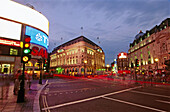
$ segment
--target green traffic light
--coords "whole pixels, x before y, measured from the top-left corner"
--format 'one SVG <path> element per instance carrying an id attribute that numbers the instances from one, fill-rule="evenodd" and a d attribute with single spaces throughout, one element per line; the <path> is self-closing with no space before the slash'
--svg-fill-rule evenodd
<path id="1" fill-rule="evenodd" d="M 31 50 L 29 49 L 24 49 L 24 53 L 26 54 L 30 53 Z"/>

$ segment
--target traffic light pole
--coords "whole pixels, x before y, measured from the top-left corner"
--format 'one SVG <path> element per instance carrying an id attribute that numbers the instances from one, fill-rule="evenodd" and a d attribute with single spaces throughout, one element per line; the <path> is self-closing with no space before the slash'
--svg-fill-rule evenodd
<path id="1" fill-rule="evenodd" d="M 40 59 L 40 75 L 39 84 L 42 84 L 42 59 Z"/>
<path id="2" fill-rule="evenodd" d="M 21 103 L 25 101 L 25 72 L 24 74 L 25 68 L 25 63 L 23 63 L 23 69 L 22 74 L 23 75 L 19 76 L 20 87 L 18 93 L 17 99 L 17 103 Z"/>

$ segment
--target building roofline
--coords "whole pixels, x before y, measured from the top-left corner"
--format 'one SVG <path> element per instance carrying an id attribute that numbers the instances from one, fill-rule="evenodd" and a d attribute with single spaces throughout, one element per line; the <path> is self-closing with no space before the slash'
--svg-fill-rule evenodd
<path id="1" fill-rule="evenodd" d="M 78 40 L 76 41 L 80 42 L 78 41 L 84 41 L 91 44 L 92 45 L 100 48 L 101 50 L 102 48 L 87 38 L 83 36 L 80 36 L 76 38 L 69 41 L 58 46 L 53 49 L 52 53 L 57 50 L 61 48 L 62 47 L 68 46 L 68 45 L 74 41 Z"/>

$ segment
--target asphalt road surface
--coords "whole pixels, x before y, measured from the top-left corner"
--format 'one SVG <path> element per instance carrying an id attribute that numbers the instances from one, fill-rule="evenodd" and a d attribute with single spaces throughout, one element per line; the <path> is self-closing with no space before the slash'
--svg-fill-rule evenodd
<path id="1" fill-rule="evenodd" d="M 49 80 L 49 85 L 45 87 L 40 96 L 40 107 L 42 112 L 170 112 L 170 87 L 156 85 L 154 86 L 148 86 L 144 87 L 140 85 L 137 85 L 132 82 L 120 81 L 114 81 L 98 79 L 51 79 L 53 80 Z"/>

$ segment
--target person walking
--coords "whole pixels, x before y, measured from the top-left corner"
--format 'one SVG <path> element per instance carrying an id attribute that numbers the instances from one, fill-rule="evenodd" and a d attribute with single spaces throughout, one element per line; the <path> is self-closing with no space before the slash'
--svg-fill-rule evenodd
<path id="1" fill-rule="evenodd" d="M 31 89 L 31 85 L 32 77 L 31 78 L 30 74 L 28 74 L 28 81 L 29 91 Z"/>
<path id="2" fill-rule="evenodd" d="M 19 86 L 20 82 L 19 84 L 19 76 L 21 76 L 21 70 L 18 70 L 16 74 L 14 76 L 14 91 L 13 91 L 15 96 L 16 95 L 18 94 Z"/>

